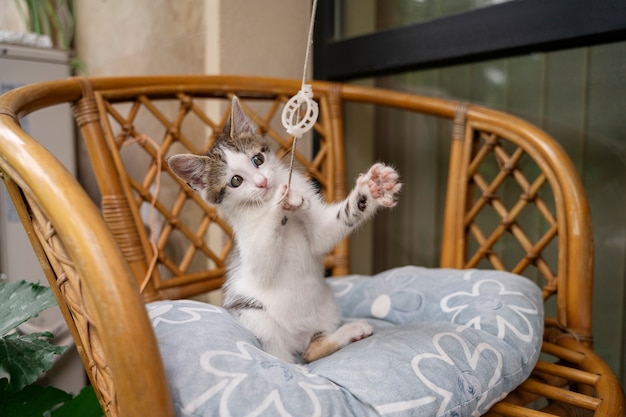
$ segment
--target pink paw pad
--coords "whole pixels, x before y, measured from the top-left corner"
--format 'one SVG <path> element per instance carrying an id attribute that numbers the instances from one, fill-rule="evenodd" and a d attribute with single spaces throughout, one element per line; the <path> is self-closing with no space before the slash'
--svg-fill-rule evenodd
<path id="1" fill-rule="evenodd" d="M 398 181 L 400 177 L 394 168 L 379 163 L 372 166 L 368 172 L 369 176 L 368 186 L 373 197 L 375 199 L 381 204 L 387 207 L 394 207 L 397 203 L 397 199 L 395 194 L 400 191 L 401 185 Z"/>

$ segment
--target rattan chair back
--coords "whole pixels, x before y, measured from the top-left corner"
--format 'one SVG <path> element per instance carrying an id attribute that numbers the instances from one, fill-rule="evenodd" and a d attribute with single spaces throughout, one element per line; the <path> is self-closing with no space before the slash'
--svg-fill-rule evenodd
<path id="1" fill-rule="evenodd" d="M 283 104 L 301 88 L 296 80 L 225 76 L 76 78 L 21 87 L 0 97 L 0 174 L 21 218 L 74 337 L 91 380 L 107 416 L 174 415 L 156 342 L 143 303 L 154 300 L 188 297 L 221 287 L 233 236 L 227 224 L 168 170 L 163 160 L 174 153 L 205 153 L 226 120 L 230 98 L 237 94 L 245 110 L 282 156 L 289 152 L 292 141 L 278 124 Z M 592 350 L 591 306 L 593 247 L 589 210 L 581 181 L 570 159 L 552 138 L 528 123 L 504 113 L 456 101 L 344 84 L 313 82 L 313 90 L 321 111 L 312 136 L 298 148 L 297 163 L 318 185 L 327 200 L 339 200 L 346 194 L 343 106 L 351 101 L 440 117 L 452 125 L 442 246 L 441 266 L 455 268 L 490 267 L 529 276 L 543 288 L 544 298 L 556 306 L 554 316 L 547 318 L 543 356 L 531 377 L 491 411 L 505 416 L 554 415 L 582 412 L 600 415 L 624 415 L 624 392 L 608 366 Z M 100 210 L 59 162 L 21 128 L 18 120 L 31 112 L 56 104 L 71 105 L 101 193 Z M 348 274 L 348 244 L 345 240 L 325 258 L 326 267 L 332 275 Z M 526 406 L 545 407 L 541 413 Z"/>

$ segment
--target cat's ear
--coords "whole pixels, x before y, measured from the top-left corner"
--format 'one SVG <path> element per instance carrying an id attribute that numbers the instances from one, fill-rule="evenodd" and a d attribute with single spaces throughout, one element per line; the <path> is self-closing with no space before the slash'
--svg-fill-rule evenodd
<path id="1" fill-rule="evenodd" d="M 206 161 L 207 157 L 189 154 L 172 155 L 167 161 L 170 168 L 177 176 L 188 184 L 194 191 L 199 191 L 207 188 L 208 184 L 206 174 Z"/>
<path id="2" fill-rule="evenodd" d="M 239 100 L 236 96 L 233 96 L 230 114 L 227 121 L 224 126 L 223 131 L 226 134 L 231 138 L 238 136 L 243 133 L 251 134 L 255 134 L 256 130 L 254 125 L 246 115 L 241 107 Z"/>

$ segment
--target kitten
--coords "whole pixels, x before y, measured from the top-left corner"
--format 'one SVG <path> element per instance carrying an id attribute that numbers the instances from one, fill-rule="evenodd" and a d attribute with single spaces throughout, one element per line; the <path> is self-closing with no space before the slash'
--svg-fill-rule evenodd
<path id="1" fill-rule="evenodd" d="M 287 186 L 289 170 L 275 155 L 244 113 L 236 96 L 233 100 L 230 116 L 221 134 L 205 156 L 187 154 L 175 155 L 167 159 L 171 170 L 209 203 L 216 206 L 220 214 L 234 229 L 235 243 L 230 257 L 224 293 L 224 306 L 237 316 L 241 322 L 255 334 L 266 351 L 283 360 L 292 362 L 302 355 L 303 362 L 309 362 L 330 354 L 352 342 L 373 334 L 373 328 L 363 320 L 340 325 L 340 317 L 333 292 L 325 281 L 322 260 L 324 255 L 360 224 L 372 216 L 379 207 L 394 207 L 397 202 L 397 194 L 401 187 L 396 170 L 382 164 L 376 164 L 358 178 L 355 187 L 343 202 L 331 204 L 324 203 L 314 185 L 298 172 L 293 172 L 291 187 Z"/>

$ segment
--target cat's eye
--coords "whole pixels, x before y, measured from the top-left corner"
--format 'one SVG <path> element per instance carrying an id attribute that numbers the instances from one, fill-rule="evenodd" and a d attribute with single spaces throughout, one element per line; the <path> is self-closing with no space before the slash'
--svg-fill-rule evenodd
<path id="1" fill-rule="evenodd" d="M 241 176 L 237 175 L 236 175 L 232 177 L 230 183 L 231 187 L 236 188 L 240 186 L 243 182 L 243 178 Z"/>
<path id="2" fill-rule="evenodd" d="M 258 167 L 261 165 L 265 162 L 265 158 L 263 154 L 260 153 L 252 157 L 252 163 L 256 166 L 254 167 Z"/>

